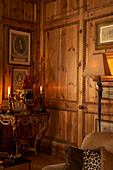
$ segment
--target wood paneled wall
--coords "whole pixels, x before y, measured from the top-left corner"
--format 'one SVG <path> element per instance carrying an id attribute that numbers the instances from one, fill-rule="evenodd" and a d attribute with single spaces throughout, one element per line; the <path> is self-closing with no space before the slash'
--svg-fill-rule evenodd
<path id="1" fill-rule="evenodd" d="M 40 5 L 41 4 L 34 0 L 33 1 L 27 0 L 23 1 L 23 0 L 18 1 L 12 0 L 2 0 L 4 1 L 0 1 L 0 7 L 1 11 L 0 15 L 1 19 L 0 20 L 0 30 L 1 34 L 0 39 L 0 56 L 1 54 L 0 61 L 0 84 L 1 82 L 0 91 L 0 104 L 1 104 L 3 100 L 7 98 L 7 88 L 9 85 L 12 86 L 12 69 L 15 68 L 26 68 L 28 69 L 28 73 L 33 76 L 37 74 L 37 69 L 39 72 L 39 57 L 40 53 L 39 49 L 40 46 L 39 41 L 40 37 L 39 33 L 40 25 L 40 19 L 39 21 L 40 15 L 40 9 L 39 7 Z M 31 57 L 31 64 L 30 66 L 20 65 L 9 64 L 8 62 L 8 58 L 9 52 L 8 54 L 9 48 L 9 30 L 10 28 L 16 30 L 24 31 L 26 32 L 30 32 L 31 34 Z"/>
<path id="2" fill-rule="evenodd" d="M 30 22 L 34 22 L 34 3 L 26 2 L 27 1 L 22 1 L 14 0 L 16 1 L 8 0 L 4 0 L 4 8 L 3 15 L 8 17 L 15 18 L 16 18 Z M 29 9 L 31 10 L 28 10 Z"/>
<path id="3" fill-rule="evenodd" d="M 43 7 L 45 12 L 44 13 L 44 22 L 46 22 L 50 21 L 54 19 L 60 19 L 60 18 L 65 16 L 74 14 L 78 14 L 79 2 L 80 1 L 75 1 L 71 0 L 67 1 L 60 0 L 56 1 L 52 0 L 54 1 L 44 1 Z"/>
<path id="4" fill-rule="evenodd" d="M 12 87 L 13 75 L 13 68 L 19 69 L 23 68 L 27 69 L 29 74 L 32 76 L 38 75 L 40 64 L 40 45 L 39 40 L 40 42 L 40 36 L 39 32 L 40 28 L 40 19 L 39 21 L 40 15 L 40 2 L 33 0 L 24 0 L 26 1 L 20 0 L 0 0 L 0 105 L 7 105 L 7 100 L 8 86 Z M 8 54 L 9 48 L 9 29 L 11 29 L 23 31 L 31 33 L 31 48 L 30 46 L 31 51 L 30 58 L 31 58 L 31 62 L 30 66 L 23 65 L 9 64 L 8 57 L 9 59 L 9 52 Z M 12 131 L 10 130 L 7 131 L 8 127 L 4 127 L 4 129 L 2 125 L 1 129 L 2 135 L 2 143 L 3 145 L 7 145 L 10 140 L 10 137 L 12 141 Z M 39 87 L 38 82 L 37 83 L 37 90 Z M 37 91 L 37 95 L 38 94 L 38 90 Z M 39 78 L 36 79 L 39 80 Z M 9 134 L 6 133 L 9 132 Z"/>
<path id="5" fill-rule="evenodd" d="M 112 52 L 113 49 L 105 49 L 99 50 L 95 49 L 95 22 L 113 18 L 112 14 L 113 0 L 105 0 L 107 1 L 99 0 L 78 0 L 42 0 L 41 3 L 41 33 L 40 31 L 41 38 L 40 55 L 42 59 L 43 80 L 42 81 L 44 88 L 44 104 L 45 106 L 51 114 L 48 130 L 42 142 L 51 147 L 52 154 L 60 156 L 64 146 L 68 143 L 80 147 L 82 141 L 85 136 L 89 133 L 95 131 L 95 122 L 98 117 L 98 98 L 96 88 L 96 82 L 91 78 L 83 78 L 82 75 L 84 69 L 90 56 L 94 53 L 107 52 Z M 102 100 L 102 114 L 101 119 L 106 120 L 113 120 L 112 115 L 112 100 Z M 87 109 L 80 110 L 78 105 L 83 105 Z M 108 82 L 104 83 L 102 84 L 108 84 Z"/>
<path id="6" fill-rule="evenodd" d="M 41 71 L 41 77 L 37 86 L 37 92 L 38 90 L 39 84 L 43 85 L 43 103 L 48 112 L 50 112 L 50 117 L 48 129 L 45 135 L 41 141 L 41 144 L 53 154 L 60 156 L 62 156 L 65 144 L 71 144 L 80 147 L 83 139 L 87 134 L 95 130 L 95 121 L 98 117 L 98 107 L 97 92 L 95 88 L 96 84 L 92 78 L 83 78 L 82 75 L 84 69 L 90 56 L 94 53 L 107 52 L 113 52 L 113 49 L 104 48 L 99 50 L 95 49 L 95 24 L 99 21 L 105 21 L 113 18 L 113 14 L 112 10 L 113 6 L 113 0 L 61 0 L 9 0 L 0 0 L 0 34 L 1 32 L 0 41 L 0 105 L 5 97 L 6 99 L 8 85 L 11 85 L 12 79 L 12 71 L 13 67 L 20 68 L 28 68 L 31 75 L 37 75 Z M 11 28 L 31 32 L 32 37 L 31 67 L 14 65 L 8 65 L 8 29 Z M 113 120 L 113 114 L 112 110 L 113 102 L 112 100 L 102 100 L 102 120 Z M 78 105 L 83 105 L 87 109 L 80 110 Z M 103 84 L 108 84 L 108 82 L 103 82 Z"/>
<path id="7" fill-rule="evenodd" d="M 76 23 L 72 23 L 72 25 L 68 24 L 63 27 L 62 26 L 62 25 L 57 28 L 53 28 L 47 31 L 45 31 L 45 58 L 45 98 L 55 99 L 62 100 L 68 100 L 77 101 L 77 93 L 78 73 L 78 69 L 76 69 L 78 65 L 78 44 L 76 43 L 78 40 L 78 33 L 77 35 L 78 29 L 78 24 Z"/>

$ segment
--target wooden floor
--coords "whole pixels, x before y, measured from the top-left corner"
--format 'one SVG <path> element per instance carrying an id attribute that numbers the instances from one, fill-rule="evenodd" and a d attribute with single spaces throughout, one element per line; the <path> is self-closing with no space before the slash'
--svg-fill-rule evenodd
<path id="1" fill-rule="evenodd" d="M 36 157 L 35 155 L 32 151 L 31 153 L 26 154 L 23 156 L 31 160 L 31 170 L 41 170 L 44 166 L 49 165 L 60 163 L 64 162 L 64 160 L 47 154 L 46 153 L 38 152 L 38 154 Z"/>

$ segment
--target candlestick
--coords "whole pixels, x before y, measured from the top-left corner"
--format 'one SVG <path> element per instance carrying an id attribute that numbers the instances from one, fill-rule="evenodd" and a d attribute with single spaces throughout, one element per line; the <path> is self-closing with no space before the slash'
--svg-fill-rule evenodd
<path id="1" fill-rule="evenodd" d="M 8 86 L 8 102 L 7 100 L 9 109 L 7 110 L 7 114 L 10 115 L 12 114 L 12 106 L 10 93 L 10 86 Z"/>
<path id="2" fill-rule="evenodd" d="M 42 86 L 40 86 L 40 94 L 42 94 Z"/>
<path id="3" fill-rule="evenodd" d="M 8 86 L 8 97 L 10 97 L 10 86 Z"/>
<path id="4" fill-rule="evenodd" d="M 42 94 L 43 90 L 43 86 L 40 86 L 40 90 L 39 103 L 39 107 L 38 111 L 43 112 L 43 104 L 42 99 L 43 95 Z"/>

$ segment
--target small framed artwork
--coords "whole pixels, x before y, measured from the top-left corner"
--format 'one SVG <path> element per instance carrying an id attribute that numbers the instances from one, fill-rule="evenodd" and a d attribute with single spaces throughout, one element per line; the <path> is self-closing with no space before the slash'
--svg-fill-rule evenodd
<path id="1" fill-rule="evenodd" d="M 95 35 L 96 33 L 95 38 L 96 36 L 95 43 L 95 47 L 96 49 L 109 48 L 113 48 L 113 20 L 106 20 L 104 21 L 100 21 L 95 23 Z"/>
<path id="2" fill-rule="evenodd" d="M 100 123 L 101 127 L 101 131 L 106 132 L 113 132 L 113 121 L 105 120 L 101 120 Z M 95 119 L 95 131 L 99 131 L 98 128 L 98 119 Z"/>
<path id="3" fill-rule="evenodd" d="M 13 71 L 12 75 L 13 73 L 12 84 L 12 95 L 15 95 L 17 91 L 18 90 L 22 89 L 22 88 L 21 84 L 24 83 L 24 79 L 26 75 L 28 72 L 28 70 L 26 69 L 19 69 L 13 68 Z"/>
<path id="4" fill-rule="evenodd" d="M 17 30 L 9 29 L 9 64 L 15 64 L 26 65 L 30 65 L 30 61 L 31 45 L 31 34 L 30 32 L 26 32 Z"/>
<path id="5" fill-rule="evenodd" d="M 102 99 L 107 100 L 113 100 L 113 85 L 102 85 Z"/>

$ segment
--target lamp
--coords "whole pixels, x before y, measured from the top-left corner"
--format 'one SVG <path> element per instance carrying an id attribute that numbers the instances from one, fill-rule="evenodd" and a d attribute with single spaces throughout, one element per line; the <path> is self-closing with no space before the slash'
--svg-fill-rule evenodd
<path id="1" fill-rule="evenodd" d="M 100 123 L 101 111 L 101 101 L 102 91 L 101 76 L 108 76 L 108 75 L 110 76 L 111 75 L 110 71 L 106 57 L 106 55 L 104 54 L 93 54 L 90 58 L 85 69 L 83 73 L 83 76 L 98 76 L 98 81 L 97 83 L 98 87 L 97 92 L 98 90 L 98 121 L 99 131 L 101 131 Z"/>

